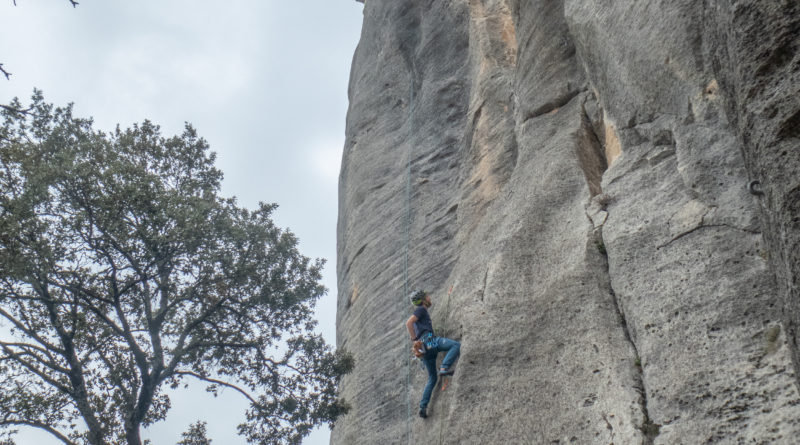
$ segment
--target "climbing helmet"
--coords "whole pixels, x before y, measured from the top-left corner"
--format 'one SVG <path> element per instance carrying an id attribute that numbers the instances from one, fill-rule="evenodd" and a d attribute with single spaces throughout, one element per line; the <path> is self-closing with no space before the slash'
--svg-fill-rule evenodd
<path id="1" fill-rule="evenodd" d="M 421 305 L 424 298 L 427 293 L 423 290 L 415 290 L 411 292 L 410 296 L 409 296 L 412 304 L 416 306 Z"/>

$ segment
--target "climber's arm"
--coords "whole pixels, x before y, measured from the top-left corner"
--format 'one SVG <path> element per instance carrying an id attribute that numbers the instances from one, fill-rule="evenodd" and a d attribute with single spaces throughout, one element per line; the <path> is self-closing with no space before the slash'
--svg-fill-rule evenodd
<path id="1" fill-rule="evenodd" d="M 416 315 L 415 315 L 411 315 L 407 321 L 406 323 L 406 327 L 410 335 L 412 342 L 415 338 L 414 324 L 418 319 Z"/>

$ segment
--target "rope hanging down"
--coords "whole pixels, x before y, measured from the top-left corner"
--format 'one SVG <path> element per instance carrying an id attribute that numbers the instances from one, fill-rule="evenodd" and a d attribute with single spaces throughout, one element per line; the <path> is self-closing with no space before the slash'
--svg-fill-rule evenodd
<path id="1" fill-rule="evenodd" d="M 406 308 L 406 297 L 410 294 L 409 285 L 409 254 L 411 239 L 411 196 L 412 192 L 411 185 L 412 183 L 411 178 L 412 174 L 411 161 L 413 158 L 414 144 L 410 143 L 407 158 L 406 170 L 405 199 L 405 232 L 404 249 L 403 272 L 403 297 L 399 299 L 403 305 L 403 312 Z M 411 405 L 411 359 L 407 359 L 406 388 L 407 419 L 406 426 L 407 444 L 410 445 L 411 441 L 411 418 L 412 414 Z M 414 120 L 415 113 L 414 94 L 414 76 L 416 71 L 412 58 L 411 63 L 411 84 L 409 94 L 409 135 L 408 140 L 410 141 L 414 134 L 415 125 Z M 441 335 L 446 337 L 447 333 L 447 320 L 449 313 L 451 295 L 454 285 L 451 285 L 447 295 L 447 299 L 442 326 Z M 443 443 L 443 431 L 440 419 L 439 428 L 439 445 Z"/>
<path id="2" fill-rule="evenodd" d="M 409 295 L 409 257 L 411 214 L 411 160 L 413 156 L 413 150 L 414 146 L 410 139 L 413 137 L 414 121 L 414 75 L 415 71 L 412 58 L 411 83 L 409 94 L 409 135 L 408 139 L 410 144 L 406 168 L 405 203 L 406 210 L 405 219 L 405 250 L 404 248 L 403 296 L 399 300 L 403 305 L 403 313 L 406 309 L 406 296 Z M 407 439 L 407 444 L 411 444 L 411 401 L 410 397 L 411 379 L 411 360 L 407 359 L 407 366 L 406 385 L 407 423 L 406 427 Z"/>

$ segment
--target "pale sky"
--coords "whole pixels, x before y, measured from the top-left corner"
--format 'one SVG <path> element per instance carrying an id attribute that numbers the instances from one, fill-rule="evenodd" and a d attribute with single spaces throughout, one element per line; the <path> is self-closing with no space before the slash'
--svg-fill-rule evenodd
<path id="1" fill-rule="evenodd" d="M 302 254 L 327 260 L 323 281 L 330 293 L 318 305 L 319 330 L 333 345 L 335 338 L 337 182 L 344 138 L 348 78 L 352 57 L 360 35 L 363 5 L 353 0 L 241 0 L 212 1 L 184 0 L 81 0 L 74 10 L 67 0 L 15 0 L 0 0 L 0 63 L 12 74 L 10 82 L 0 76 L 0 104 L 16 96 L 26 102 L 34 87 L 43 90 L 46 101 L 59 105 L 74 102 L 76 116 L 94 118 L 96 128 L 108 131 L 148 119 L 160 125 L 166 137 L 180 132 L 189 121 L 217 154 L 217 167 L 224 171 L 223 195 L 238 197 L 240 205 L 253 209 L 259 201 L 278 203 L 275 222 L 298 235 Z M 246 444 L 235 432 L 246 406 L 235 394 L 227 393 L 216 399 L 207 395 L 200 384 L 187 393 L 174 393 L 169 417 L 143 434 L 156 445 L 176 443 L 189 424 L 197 420 L 207 420 L 209 434 L 215 445 Z M 18 439 L 19 445 L 45 445 L 61 443 L 45 434 L 27 430 Z M 329 430 L 324 428 L 305 439 L 304 445 L 329 444 Z"/>

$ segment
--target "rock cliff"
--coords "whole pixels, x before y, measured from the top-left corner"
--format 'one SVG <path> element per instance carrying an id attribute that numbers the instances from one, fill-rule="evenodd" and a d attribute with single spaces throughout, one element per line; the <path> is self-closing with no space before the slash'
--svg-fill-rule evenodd
<path id="1" fill-rule="evenodd" d="M 800 435 L 800 403 L 798 350 L 800 307 L 800 3 L 796 0 L 365 0 L 363 32 L 353 60 L 345 147 L 339 187 L 337 343 L 354 353 L 358 366 L 342 383 L 342 394 L 354 407 L 332 431 L 333 444 L 612 444 L 795 443 Z M 432 291 L 434 328 L 462 343 L 462 354 L 449 389 L 435 392 L 426 421 L 415 416 L 426 374 L 409 360 L 409 341 L 402 325 L 412 310 L 405 293 L 412 287 Z"/>

